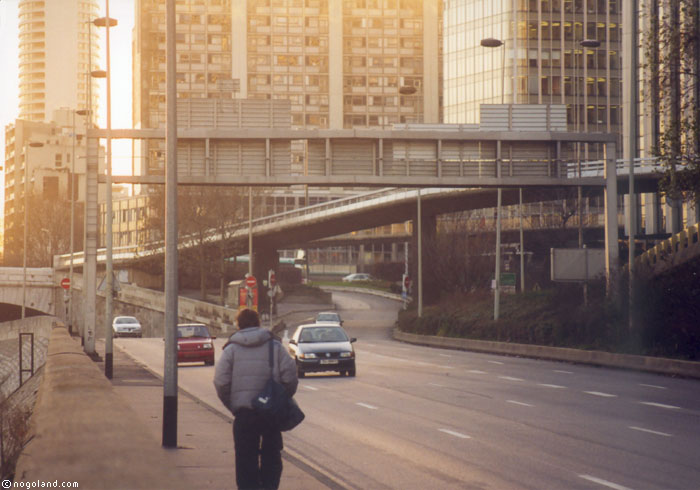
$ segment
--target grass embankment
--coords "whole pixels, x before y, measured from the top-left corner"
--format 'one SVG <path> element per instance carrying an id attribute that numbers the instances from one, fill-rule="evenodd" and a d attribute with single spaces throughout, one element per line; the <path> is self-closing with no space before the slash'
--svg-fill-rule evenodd
<path id="1" fill-rule="evenodd" d="M 498 322 L 493 320 L 493 296 L 485 292 L 459 294 L 444 298 L 437 304 L 425 307 L 423 317 L 418 319 L 415 307 L 399 313 L 399 328 L 403 331 L 417 334 L 531 344 L 693 360 L 700 360 L 700 327 L 689 328 L 686 322 L 673 319 L 668 313 L 666 321 L 657 314 L 645 314 L 635 320 L 634 330 L 630 332 L 627 317 L 627 305 L 592 293 L 588 307 L 583 305 L 581 287 L 565 285 L 554 289 L 514 295 L 501 295 L 500 313 Z"/>

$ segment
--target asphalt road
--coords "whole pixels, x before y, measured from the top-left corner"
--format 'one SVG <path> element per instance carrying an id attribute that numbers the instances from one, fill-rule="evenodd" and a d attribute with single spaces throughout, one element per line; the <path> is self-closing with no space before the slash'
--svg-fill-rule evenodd
<path id="1" fill-rule="evenodd" d="M 334 293 L 334 299 L 350 335 L 357 338 L 357 378 L 350 378 L 329 374 L 309 375 L 301 381 L 296 398 L 308 417 L 300 427 L 285 435 L 285 447 L 334 478 L 341 487 L 363 489 L 531 488 L 536 489 L 700 489 L 700 382 L 648 374 L 415 346 L 394 342 L 389 336 L 399 305 L 391 300 L 349 293 Z M 183 366 L 178 370 L 179 386 L 198 398 L 223 411 L 212 388 L 213 367 Z M 163 373 L 162 341 L 158 339 L 116 339 L 117 344 L 156 373 Z M 312 315 L 306 313 L 295 318 L 298 323 Z M 217 339 L 217 354 L 225 339 Z"/>

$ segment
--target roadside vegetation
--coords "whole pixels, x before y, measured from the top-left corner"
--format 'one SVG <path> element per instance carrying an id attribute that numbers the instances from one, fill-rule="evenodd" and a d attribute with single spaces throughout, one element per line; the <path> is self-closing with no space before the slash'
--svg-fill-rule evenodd
<path id="1" fill-rule="evenodd" d="M 635 289 L 632 326 L 629 322 L 628 283 L 623 277 L 617 280 L 606 297 L 604 282 L 599 282 L 589 285 L 588 305 L 583 304 L 581 286 L 565 284 L 538 291 L 528 291 L 522 294 L 501 294 L 500 319 L 493 321 L 493 296 L 488 290 L 442 295 L 437 302 L 424 308 L 423 316 L 418 319 L 415 304 L 399 314 L 399 328 L 403 331 L 418 334 L 553 346 L 700 361 L 700 263 L 694 263 L 681 272 L 658 278 L 640 278 Z"/>

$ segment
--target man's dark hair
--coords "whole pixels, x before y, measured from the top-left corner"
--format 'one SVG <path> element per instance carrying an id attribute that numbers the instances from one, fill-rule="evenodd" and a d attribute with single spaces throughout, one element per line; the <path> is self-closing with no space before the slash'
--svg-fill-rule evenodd
<path id="1" fill-rule="evenodd" d="M 257 312 L 251 309 L 243 309 L 238 313 L 236 321 L 239 329 L 242 329 L 252 327 L 256 327 L 260 326 L 260 322 L 259 317 Z"/>

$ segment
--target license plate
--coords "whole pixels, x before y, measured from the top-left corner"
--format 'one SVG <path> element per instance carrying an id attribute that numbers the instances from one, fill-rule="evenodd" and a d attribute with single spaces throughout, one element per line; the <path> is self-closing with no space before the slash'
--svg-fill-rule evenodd
<path id="1" fill-rule="evenodd" d="M 320 364 L 325 365 L 334 364 L 338 364 L 338 360 L 334 359 L 322 359 L 320 362 Z"/>

